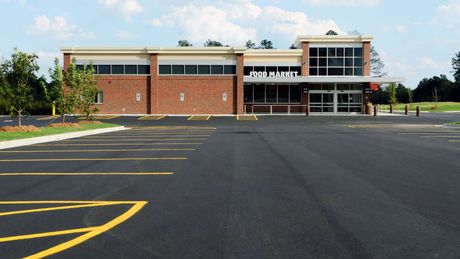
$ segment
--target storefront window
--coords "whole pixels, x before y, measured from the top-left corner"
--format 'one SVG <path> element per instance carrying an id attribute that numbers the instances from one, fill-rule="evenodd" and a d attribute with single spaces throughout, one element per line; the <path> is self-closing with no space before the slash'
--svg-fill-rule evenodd
<path id="1" fill-rule="evenodd" d="M 254 85 L 254 102 L 258 102 L 261 103 L 265 102 L 265 85 L 261 84 L 258 84 Z"/>
<path id="2" fill-rule="evenodd" d="M 266 102 L 269 103 L 276 103 L 277 101 L 277 85 L 266 85 Z"/>
<path id="3" fill-rule="evenodd" d="M 278 102 L 281 103 L 288 103 L 289 101 L 289 85 L 278 85 Z"/>
<path id="4" fill-rule="evenodd" d="M 291 85 L 290 88 L 290 103 L 300 103 L 301 101 L 301 89 L 300 85 Z"/>

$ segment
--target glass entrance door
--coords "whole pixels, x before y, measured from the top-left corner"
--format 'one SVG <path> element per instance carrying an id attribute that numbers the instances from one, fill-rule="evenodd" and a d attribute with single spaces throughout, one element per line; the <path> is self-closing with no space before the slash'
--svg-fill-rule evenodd
<path id="1" fill-rule="evenodd" d="M 362 88 L 358 85 L 345 85 L 325 84 L 320 86 L 312 86 L 312 90 L 310 90 L 309 96 L 310 96 L 309 100 L 310 112 L 315 113 L 327 114 L 346 113 L 361 113 L 363 110 L 363 105 L 362 107 L 363 99 Z"/>

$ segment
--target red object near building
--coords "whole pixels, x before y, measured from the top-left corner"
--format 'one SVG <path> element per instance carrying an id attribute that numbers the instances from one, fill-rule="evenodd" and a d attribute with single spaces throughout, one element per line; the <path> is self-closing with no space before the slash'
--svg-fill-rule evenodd
<path id="1" fill-rule="evenodd" d="M 379 84 L 377 84 L 371 83 L 370 86 L 370 90 L 373 92 L 377 92 L 379 89 Z"/>

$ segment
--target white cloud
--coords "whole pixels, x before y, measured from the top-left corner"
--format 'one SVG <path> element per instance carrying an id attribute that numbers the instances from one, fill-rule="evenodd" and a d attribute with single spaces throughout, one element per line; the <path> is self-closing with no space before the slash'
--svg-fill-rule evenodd
<path id="1" fill-rule="evenodd" d="M 444 66 L 435 62 L 433 59 L 426 57 L 422 57 L 424 58 L 419 59 L 417 63 L 417 67 L 420 69 L 429 70 L 439 70 L 444 69 Z"/>
<path id="2" fill-rule="evenodd" d="M 40 50 L 35 53 L 38 55 L 40 62 L 45 63 L 50 63 L 54 62 L 54 59 L 57 58 L 62 59 L 62 55 L 61 53 L 57 51 L 55 52 L 49 52 L 41 50 Z"/>
<path id="3" fill-rule="evenodd" d="M 460 15 L 460 0 L 454 0 L 452 1 L 451 1 L 447 4 L 440 5 L 437 9 L 437 13 L 435 19 L 435 23 L 440 23 L 450 27 L 460 24 L 460 20 L 458 18 Z"/>
<path id="4" fill-rule="evenodd" d="M 64 16 L 56 16 L 52 19 L 51 19 L 44 15 L 41 15 L 34 18 L 34 25 L 29 29 L 27 31 L 28 34 L 35 35 L 52 34 L 54 38 L 59 39 L 66 39 L 71 38 L 77 36 L 85 38 L 94 38 L 94 34 L 90 32 L 87 32 L 77 27 L 76 25 L 68 23 Z"/>
<path id="5" fill-rule="evenodd" d="M 242 46 L 246 41 L 250 39 L 254 41 L 258 39 L 256 26 L 261 26 L 265 32 L 278 34 L 293 41 L 298 34 L 324 34 L 331 29 L 343 34 L 343 32 L 334 21 L 329 19 L 315 21 L 311 21 L 304 12 L 288 11 L 278 7 L 272 6 L 260 6 L 253 4 L 251 0 L 232 0 L 234 1 L 220 2 L 213 4 L 197 4 L 193 3 L 182 6 L 173 6 L 169 13 L 158 18 L 153 19 L 147 22 L 155 27 L 180 27 L 185 33 L 184 37 L 194 42 L 202 42 L 208 39 L 218 40 L 226 44 L 238 45 Z"/>
<path id="6" fill-rule="evenodd" d="M 396 26 L 396 31 L 401 34 L 406 34 L 408 31 L 407 27 L 403 25 L 398 25 L 400 26 Z"/>
<path id="7" fill-rule="evenodd" d="M 126 39 L 135 38 L 136 36 L 136 35 L 130 32 L 122 30 L 119 30 L 116 35 L 118 38 L 122 39 Z"/>
<path id="8" fill-rule="evenodd" d="M 308 3 L 314 5 L 338 6 L 368 6 L 366 7 L 374 6 L 378 5 L 380 2 L 380 0 L 304 0 Z"/>
<path id="9" fill-rule="evenodd" d="M 144 9 L 142 5 L 140 4 L 138 0 L 98 0 L 98 3 L 103 5 L 106 7 L 111 8 L 115 8 L 119 10 L 124 18 L 126 20 L 130 21 L 135 14 L 141 13 Z"/>

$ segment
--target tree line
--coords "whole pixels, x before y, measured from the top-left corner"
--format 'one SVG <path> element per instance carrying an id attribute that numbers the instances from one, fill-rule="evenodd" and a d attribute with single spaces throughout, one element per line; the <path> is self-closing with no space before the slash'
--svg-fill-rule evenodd
<path id="1" fill-rule="evenodd" d="M 75 58 L 73 59 L 68 69 L 64 71 L 60 64 L 59 59 L 55 58 L 54 67 L 49 69 L 49 73 L 51 79 L 49 83 L 42 74 L 39 78 L 37 74 L 39 70 L 38 61 L 38 56 L 35 54 L 29 54 L 15 49 L 11 57 L 4 60 L 0 65 L 0 114 L 9 114 L 14 117 L 18 117 L 18 126 L 22 125 L 22 117 L 31 114 L 48 114 L 51 109 L 51 105 L 54 104 L 58 113 L 62 115 L 62 122 L 65 122 L 65 115 L 79 113 L 84 115 L 86 119 L 90 119 L 91 115 L 99 110 L 93 106 L 98 91 L 97 84 L 97 80 L 93 66 L 84 66 L 83 69 L 77 69 Z"/>

